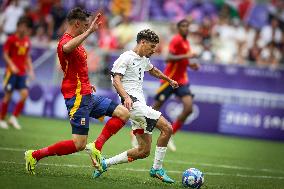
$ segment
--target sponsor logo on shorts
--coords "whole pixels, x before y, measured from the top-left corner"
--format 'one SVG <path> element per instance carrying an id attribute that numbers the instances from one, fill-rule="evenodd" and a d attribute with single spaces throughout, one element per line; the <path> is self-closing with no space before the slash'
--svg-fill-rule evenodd
<path id="1" fill-rule="evenodd" d="M 81 118 L 81 125 L 85 125 L 86 123 L 86 122 L 85 118 Z"/>

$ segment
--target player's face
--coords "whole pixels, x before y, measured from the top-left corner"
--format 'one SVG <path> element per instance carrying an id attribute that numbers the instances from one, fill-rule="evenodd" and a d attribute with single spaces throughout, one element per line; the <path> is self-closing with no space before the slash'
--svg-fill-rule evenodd
<path id="1" fill-rule="evenodd" d="M 143 51 L 144 57 L 145 55 L 148 59 L 153 53 L 154 55 L 156 48 L 157 44 L 155 43 L 154 43 L 147 41 L 143 41 L 142 44 Z"/>
<path id="2" fill-rule="evenodd" d="M 86 21 L 78 20 L 77 21 L 76 26 L 77 24 L 78 32 L 79 35 L 85 32 L 89 27 L 90 22 L 88 18 Z"/>
<path id="3" fill-rule="evenodd" d="M 179 33 L 183 36 L 187 36 L 189 32 L 189 24 L 187 22 L 183 22 L 179 27 L 178 30 L 179 28 Z"/>
<path id="4" fill-rule="evenodd" d="M 29 33 L 29 29 L 27 25 L 23 23 L 18 26 L 18 31 L 21 36 L 28 35 Z"/>

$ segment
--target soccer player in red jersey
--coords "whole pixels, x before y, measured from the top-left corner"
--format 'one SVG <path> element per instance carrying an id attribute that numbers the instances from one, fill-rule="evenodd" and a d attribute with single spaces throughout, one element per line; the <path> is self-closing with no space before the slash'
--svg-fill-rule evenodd
<path id="1" fill-rule="evenodd" d="M 17 119 L 24 107 L 25 101 L 28 96 L 28 90 L 26 82 L 28 71 L 32 79 L 34 75 L 31 58 L 29 54 L 30 46 L 30 41 L 28 36 L 30 27 L 30 21 L 23 17 L 19 19 L 17 25 L 17 29 L 15 34 L 10 35 L 4 45 L 3 50 L 3 56 L 7 66 L 3 82 L 4 89 L 5 93 L 2 102 L 1 106 L 0 121 L 0 127 L 4 129 L 9 129 L 8 125 L 5 119 L 7 112 L 9 103 L 11 99 L 14 89 L 19 90 L 20 95 L 20 99 L 15 108 L 11 117 L 9 118 L 8 123 L 17 129 L 22 129 Z"/>
<path id="2" fill-rule="evenodd" d="M 29 150 L 25 152 L 26 166 L 27 171 L 31 174 L 35 174 L 35 167 L 37 162 L 44 157 L 57 155 L 58 156 L 71 154 L 85 149 L 90 156 L 94 165 L 98 170 L 102 170 L 101 162 L 102 158 L 100 152 L 104 143 L 114 134 L 124 126 L 130 115 L 127 109 L 123 106 L 118 104 L 107 98 L 92 94 L 92 90 L 95 91 L 94 87 L 91 86 L 88 78 L 87 55 L 85 50 L 82 44 L 86 38 L 97 30 L 101 23 L 100 20 L 100 13 L 94 18 L 90 25 L 89 18 L 91 15 L 80 8 L 74 8 L 69 13 L 67 17 L 68 24 L 67 29 L 58 44 L 57 51 L 62 70 L 64 74 L 61 91 L 65 99 L 65 102 L 68 112 L 72 129 L 72 140 L 61 141 L 50 146 L 37 150 Z M 98 138 L 93 142 L 86 145 L 89 128 L 89 117 L 98 118 L 104 116 L 104 115 L 112 117 L 107 122 Z"/>
<path id="3" fill-rule="evenodd" d="M 155 110 L 159 110 L 166 100 L 173 94 L 180 98 L 183 104 L 183 109 L 181 113 L 173 124 L 173 134 L 175 134 L 182 126 L 188 116 L 192 113 L 193 95 L 189 88 L 189 83 L 187 71 L 188 67 L 194 70 L 199 70 L 199 65 L 195 63 L 190 63 L 189 58 L 196 57 L 196 54 L 192 52 L 189 42 L 187 39 L 189 23 L 185 18 L 177 23 L 178 34 L 173 37 L 169 45 L 169 51 L 167 59 L 166 58 L 167 64 L 164 73 L 166 75 L 170 78 L 178 82 L 179 86 L 178 88 L 174 89 L 170 86 L 168 82 L 161 80 L 161 85 L 157 92 L 157 93 L 153 107 Z M 172 139 L 171 139 L 168 144 L 169 149 L 175 152 L 176 148 Z"/>

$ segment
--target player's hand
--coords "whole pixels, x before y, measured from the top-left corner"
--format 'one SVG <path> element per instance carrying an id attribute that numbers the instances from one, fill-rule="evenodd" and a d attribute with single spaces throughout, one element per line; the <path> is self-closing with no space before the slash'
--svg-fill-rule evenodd
<path id="1" fill-rule="evenodd" d="M 124 105 L 128 110 L 132 109 L 133 103 L 132 99 L 128 96 L 124 98 Z"/>
<path id="2" fill-rule="evenodd" d="M 17 74 L 19 71 L 19 69 L 13 64 L 11 64 L 10 68 L 13 74 Z"/>
<path id="3" fill-rule="evenodd" d="M 174 87 L 174 89 L 179 87 L 178 83 L 174 80 L 170 80 L 170 82 L 169 82 L 172 87 L 173 89 Z"/>
<path id="4" fill-rule="evenodd" d="M 34 80 L 35 79 L 35 75 L 34 71 L 30 71 L 29 76 L 31 80 Z"/>
<path id="5" fill-rule="evenodd" d="M 101 13 L 98 13 L 95 17 L 90 26 L 89 29 L 91 32 L 95 32 L 100 26 L 102 23 L 100 19 L 101 15 Z"/>
<path id="6" fill-rule="evenodd" d="M 189 63 L 189 65 L 188 65 L 191 69 L 196 71 L 199 70 L 200 66 L 199 64 L 195 63 Z"/>
<path id="7" fill-rule="evenodd" d="M 91 88 L 94 93 L 96 92 L 96 87 L 93 85 L 91 85 Z"/>

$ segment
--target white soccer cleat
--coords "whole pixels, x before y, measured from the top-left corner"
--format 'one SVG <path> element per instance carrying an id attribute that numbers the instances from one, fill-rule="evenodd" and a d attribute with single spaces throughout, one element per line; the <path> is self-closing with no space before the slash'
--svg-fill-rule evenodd
<path id="1" fill-rule="evenodd" d="M 176 147 L 172 138 L 173 137 L 171 137 L 168 142 L 168 146 L 167 144 L 168 149 L 174 152 L 176 151 Z"/>
<path id="2" fill-rule="evenodd" d="M 18 122 L 17 118 L 16 117 L 12 115 L 9 120 L 8 123 L 14 127 L 15 129 L 20 130 L 22 128 Z"/>
<path id="3" fill-rule="evenodd" d="M 136 137 L 132 132 L 130 133 L 131 137 L 131 144 L 133 148 L 138 148 L 138 142 Z"/>
<path id="4" fill-rule="evenodd" d="M 8 129 L 9 128 L 7 122 L 3 120 L 0 120 L 0 128 L 4 129 Z"/>

